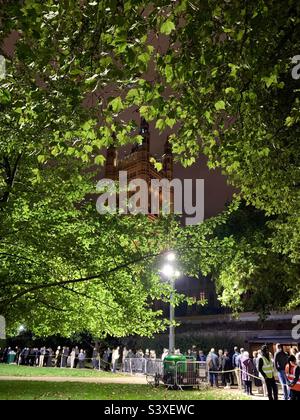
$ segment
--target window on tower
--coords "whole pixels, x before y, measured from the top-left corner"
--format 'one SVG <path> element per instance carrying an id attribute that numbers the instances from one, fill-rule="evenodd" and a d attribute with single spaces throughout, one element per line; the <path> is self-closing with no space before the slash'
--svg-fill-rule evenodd
<path id="1" fill-rule="evenodd" d="M 199 296 L 200 300 L 206 300 L 206 294 L 204 290 L 202 290 L 201 292 L 200 290 L 200 295 Z"/>

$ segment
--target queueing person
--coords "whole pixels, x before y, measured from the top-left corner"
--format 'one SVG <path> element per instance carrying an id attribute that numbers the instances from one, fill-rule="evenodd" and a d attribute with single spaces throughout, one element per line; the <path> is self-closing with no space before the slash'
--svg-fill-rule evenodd
<path id="1" fill-rule="evenodd" d="M 299 400 L 300 402 L 300 368 L 297 364 L 296 356 L 292 355 L 288 358 L 288 363 L 286 367 L 286 371 L 287 381 L 290 388 L 290 400 Z"/>
<path id="2" fill-rule="evenodd" d="M 198 355 L 197 357 L 197 361 L 202 362 L 206 362 L 206 357 L 203 351 L 201 350 L 200 350 Z"/>
<path id="3" fill-rule="evenodd" d="M 223 376 L 222 381 L 225 386 L 226 389 L 230 389 L 231 388 L 232 380 L 231 370 L 232 371 L 231 357 L 229 357 L 229 353 L 226 349 L 224 352 L 224 355 L 222 359 L 222 371 L 224 372 L 222 376 Z"/>
<path id="4" fill-rule="evenodd" d="M 70 354 L 70 367 L 72 370 L 75 366 L 76 353 L 75 348 L 72 348 L 72 350 Z"/>
<path id="5" fill-rule="evenodd" d="M 215 348 L 212 348 L 208 356 L 206 361 L 209 375 L 209 381 L 212 388 L 215 384 L 215 386 L 218 387 L 218 373 L 217 373 L 219 369 L 219 358 L 215 352 Z"/>
<path id="6" fill-rule="evenodd" d="M 86 357 L 86 352 L 82 349 L 81 349 L 78 356 L 79 369 L 83 369 L 84 367 L 84 365 Z"/>
<path id="7" fill-rule="evenodd" d="M 95 347 L 93 348 L 92 359 L 92 365 L 94 370 L 99 369 L 99 364 L 100 362 L 99 357 L 99 353 L 97 348 Z"/>
<path id="8" fill-rule="evenodd" d="M 242 371 L 241 373 L 242 368 L 241 363 L 241 359 L 245 350 L 243 349 L 245 348 L 241 348 L 240 351 L 239 355 L 235 358 L 235 370 L 237 378 L 238 386 L 238 387 L 241 391 L 243 387 L 245 392 L 246 392 L 246 388 L 245 385 L 242 380 Z"/>
<path id="9" fill-rule="evenodd" d="M 267 389 L 268 395 L 269 400 L 278 400 L 278 390 L 275 378 L 275 372 L 274 367 L 268 347 L 264 345 L 261 350 L 262 354 L 259 360 L 259 372 L 262 376 L 264 378 Z"/>
<path id="10" fill-rule="evenodd" d="M 277 344 L 276 347 L 276 351 L 274 361 L 275 367 L 278 373 L 278 377 L 283 390 L 284 400 L 289 400 L 290 395 L 289 394 L 289 389 L 287 384 L 286 367 L 287 366 L 289 357 L 287 353 L 285 353 L 281 344 Z"/>
<path id="11" fill-rule="evenodd" d="M 245 387 L 245 393 L 248 395 L 253 395 L 252 390 L 252 385 L 254 373 L 255 369 L 253 361 L 251 360 L 248 352 L 244 351 L 243 355 L 241 358 L 242 379 L 243 382 Z"/>
<path id="12" fill-rule="evenodd" d="M 220 367 L 217 369 L 221 372 L 223 371 L 223 360 L 224 358 L 223 351 L 221 348 L 218 352 L 218 366 Z M 225 378 L 225 377 L 223 373 L 221 373 L 218 376 L 218 383 L 220 378 L 222 385 L 222 386 L 226 387 Z"/>
<path id="13" fill-rule="evenodd" d="M 258 369 L 259 363 L 259 355 L 258 351 L 254 351 L 253 354 L 254 375 L 254 383 L 258 390 L 258 394 L 264 394 L 263 389 L 263 384 L 260 378 L 259 377 L 259 373 Z"/>
<path id="14" fill-rule="evenodd" d="M 237 378 L 238 384 L 239 389 L 240 387 L 239 376 L 240 378 L 238 367 L 238 359 L 240 355 L 239 351 L 237 346 L 234 347 L 234 352 L 232 358 L 232 364 L 234 371 L 235 369 L 235 374 Z M 234 385 L 234 380 L 232 381 L 232 385 Z M 234 378 L 234 376 L 232 377 Z"/>
<path id="15" fill-rule="evenodd" d="M 56 351 L 55 354 L 55 367 L 59 368 L 60 366 L 61 368 L 61 361 L 62 353 L 61 348 L 62 347 L 58 346 Z"/>
<path id="16" fill-rule="evenodd" d="M 113 349 L 112 356 L 112 372 L 115 373 L 116 373 L 117 368 L 117 364 L 120 357 L 120 352 L 119 354 L 120 347 L 115 347 L 117 348 Z"/>
<path id="17" fill-rule="evenodd" d="M 46 354 L 46 348 L 45 346 L 41 348 L 40 351 L 39 363 L 39 367 L 43 367 L 44 366 L 44 362 Z"/>

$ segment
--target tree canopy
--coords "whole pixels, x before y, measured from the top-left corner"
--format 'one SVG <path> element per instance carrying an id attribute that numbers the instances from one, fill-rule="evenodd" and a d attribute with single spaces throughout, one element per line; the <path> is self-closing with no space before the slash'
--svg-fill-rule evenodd
<path id="1" fill-rule="evenodd" d="M 300 52 L 300 7 L 297 1 L 250 0 L 158 1 L 151 3 L 140 0 L 66 1 L 46 1 L 24 0 L 21 4 L 2 0 L 0 14 L 0 36 L 2 41 L 15 32 L 17 36 L 13 56 L 2 51 L 7 63 L 7 75 L 0 82 L 0 210 L 1 308 L 11 322 L 23 319 L 39 333 L 50 333 L 60 328 L 66 334 L 84 327 L 98 332 L 122 335 L 134 332 L 148 335 L 167 325 L 150 308 L 150 300 L 162 296 L 167 299 L 168 286 L 158 281 L 157 266 L 160 255 L 168 248 L 177 249 L 185 275 L 212 274 L 216 282 L 222 302 L 236 310 L 253 309 L 266 313 L 271 309 L 299 307 L 300 239 L 300 215 L 299 81 L 292 77 L 292 58 Z M 155 120 L 159 131 L 173 130 L 170 139 L 175 158 L 185 166 L 193 164 L 201 154 L 206 154 L 210 169 L 220 168 L 239 192 L 233 204 L 225 213 L 198 226 L 184 227 L 168 218 L 151 224 L 142 218 L 99 217 L 87 197 L 94 193 L 95 173 L 105 159 L 100 150 L 112 144 L 119 146 L 141 140 L 136 134 L 136 124 L 126 111 L 137 111 L 149 121 Z"/>

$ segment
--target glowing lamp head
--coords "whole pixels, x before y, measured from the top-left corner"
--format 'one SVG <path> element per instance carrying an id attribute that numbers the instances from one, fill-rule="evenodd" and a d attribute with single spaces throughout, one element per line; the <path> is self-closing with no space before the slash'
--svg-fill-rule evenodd
<path id="1" fill-rule="evenodd" d="M 20 334 L 24 332 L 25 332 L 26 328 L 24 325 L 20 325 L 18 328 L 18 333 Z"/>
<path id="2" fill-rule="evenodd" d="M 173 267 L 169 264 L 166 264 L 162 269 L 162 271 L 161 271 L 164 276 L 168 277 L 172 277 L 174 275 L 174 271 Z"/>
<path id="3" fill-rule="evenodd" d="M 172 262 L 174 262 L 176 260 L 176 256 L 173 252 L 169 252 L 171 253 L 168 253 L 166 257 L 167 261 Z"/>

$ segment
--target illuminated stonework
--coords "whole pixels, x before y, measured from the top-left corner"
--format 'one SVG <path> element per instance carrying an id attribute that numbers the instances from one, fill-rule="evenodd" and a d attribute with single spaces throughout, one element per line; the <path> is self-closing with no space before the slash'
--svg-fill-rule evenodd
<path id="1" fill-rule="evenodd" d="M 151 161 L 150 146 L 151 135 L 149 129 L 149 124 L 142 118 L 140 128 L 140 134 L 143 138 L 143 141 L 141 145 L 135 145 L 132 149 L 130 154 L 123 159 L 119 159 L 117 149 L 114 147 L 110 147 L 107 152 L 105 172 L 105 178 L 114 180 L 118 180 L 119 174 L 122 171 L 127 171 L 128 182 L 129 182 L 135 179 L 141 179 L 146 181 L 149 187 L 149 191 L 151 194 L 151 180 L 156 179 L 158 180 L 167 179 L 171 181 L 173 178 L 174 167 L 172 151 L 170 145 L 167 140 L 164 149 L 164 154 L 162 157 L 162 170 L 158 171 L 155 167 L 154 163 Z M 174 207 L 174 191 L 171 189 L 170 200 L 170 206 L 172 210 Z M 155 215 L 151 214 L 151 208 L 149 208 L 149 215 L 150 219 L 155 219 Z M 161 201 L 161 197 L 162 193 L 160 193 L 160 203 Z M 149 198 L 149 207 L 151 202 Z"/>

